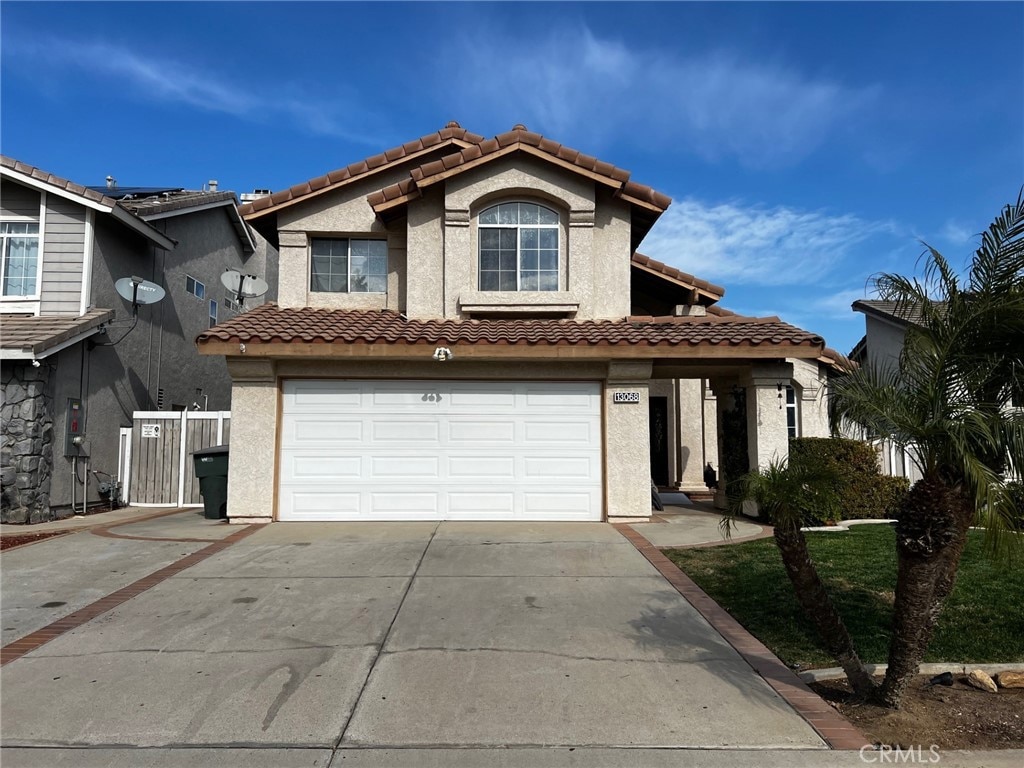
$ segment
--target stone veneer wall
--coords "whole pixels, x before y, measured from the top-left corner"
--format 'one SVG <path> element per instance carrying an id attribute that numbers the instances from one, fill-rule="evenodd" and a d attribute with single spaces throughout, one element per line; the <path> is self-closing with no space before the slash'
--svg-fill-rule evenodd
<path id="1" fill-rule="evenodd" d="M 46 364 L 36 368 L 29 363 L 5 364 L 0 369 L 2 388 L 0 415 L 2 423 L 2 444 L 0 448 L 0 519 L 4 523 L 36 523 L 52 519 L 49 496 L 52 471 L 52 454 L 54 437 L 52 398 L 48 388 L 50 371 Z"/>

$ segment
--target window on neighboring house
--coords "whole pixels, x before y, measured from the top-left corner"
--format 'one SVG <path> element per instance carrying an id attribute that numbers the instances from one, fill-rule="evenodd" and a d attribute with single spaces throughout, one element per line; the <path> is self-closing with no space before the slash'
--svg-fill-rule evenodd
<path id="1" fill-rule="evenodd" d="M 188 293 L 193 295 L 200 299 L 205 298 L 205 285 L 201 282 L 195 279 L 190 276 L 186 275 L 186 289 Z"/>
<path id="2" fill-rule="evenodd" d="M 217 324 L 218 320 L 218 308 L 217 301 L 213 300 L 209 300 L 209 327 L 212 327 Z"/>
<path id="3" fill-rule="evenodd" d="M 799 436 L 799 420 L 798 405 L 795 388 L 792 386 L 786 386 L 786 410 L 788 435 L 791 439 Z"/>
<path id="4" fill-rule="evenodd" d="M 557 291 L 559 287 L 559 217 L 555 211 L 537 204 L 521 202 L 501 203 L 481 212 L 478 221 L 479 256 L 479 289 L 483 291 Z"/>
<path id="5" fill-rule="evenodd" d="M 346 239 L 313 239 L 311 245 L 311 275 L 310 290 L 314 292 L 355 293 L 387 293 L 387 240 Z"/>
<path id="6" fill-rule="evenodd" d="M 225 309 L 234 312 L 238 312 L 240 308 L 237 302 L 229 296 L 225 296 L 223 300 L 223 305 Z"/>
<path id="7" fill-rule="evenodd" d="M 39 224 L 32 222 L 0 222 L 0 242 L 2 242 L 2 263 L 0 263 L 0 282 L 3 296 L 22 297 L 36 296 L 38 292 L 37 280 L 39 263 Z"/>

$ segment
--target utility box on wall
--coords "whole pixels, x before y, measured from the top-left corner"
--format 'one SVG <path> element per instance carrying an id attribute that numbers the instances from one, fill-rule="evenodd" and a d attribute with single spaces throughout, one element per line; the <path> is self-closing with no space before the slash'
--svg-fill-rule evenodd
<path id="1" fill-rule="evenodd" d="M 81 400 L 76 398 L 68 398 L 67 404 L 64 457 L 71 457 L 85 456 L 84 445 L 84 418 L 85 414 Z"/>

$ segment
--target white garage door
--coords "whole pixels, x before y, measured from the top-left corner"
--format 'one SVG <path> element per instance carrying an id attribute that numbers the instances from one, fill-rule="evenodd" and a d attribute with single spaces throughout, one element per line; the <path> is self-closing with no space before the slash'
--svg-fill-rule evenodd
<path id="1" fill-rule="evenodd" d="M 284 381 L 279 496 L 279 520 L 600 520 L 602 516 L 602 474 L 600 384 L 590 382 L 322 381 Z"/>

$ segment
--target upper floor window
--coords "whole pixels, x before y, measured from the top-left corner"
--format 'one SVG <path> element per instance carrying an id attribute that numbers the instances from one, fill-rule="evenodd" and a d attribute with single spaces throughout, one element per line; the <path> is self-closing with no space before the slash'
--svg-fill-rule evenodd
<path id="1" fill-rule="evenodd" d="M 211 328 L 217 324 L 218 320 L 218 305 L 216 300 L 209 300 L 209 326 Z"/>
<path id="2" fill-rule="evenodd" d="M 195 279 L 190 276 L 186 275 L 186 291 L 190 294 L 195 296 L 201 299 L 205 298 L 205 285 L 201 282 Z"/>
<path id="3" fill-rule="evenodd" d="M 25 297 L 38 295 L 37 283 L 39 262 L 39 224 L 32 222 L 0 222 L 0 246 L 2 246 L 2 260 L 0 260 L 0 282 L 3 296 Z"/>
<path id="4" fill-rule="evenodd" d="M 513 202 L 496 205 L 481 212 L 478 219 L 479 251 L 479 289 L 483 291 L 557 291 L 559 287 L 559 218 L 556 212 L 538 204 L 519 202 Z"/>
<path id="5" fill-rule="evenodd" d="M 341 239 L 312 239 L 311 250 L 311 274 L 310 291 L 317 292 L 387 293 L 387 240 Z"/>

